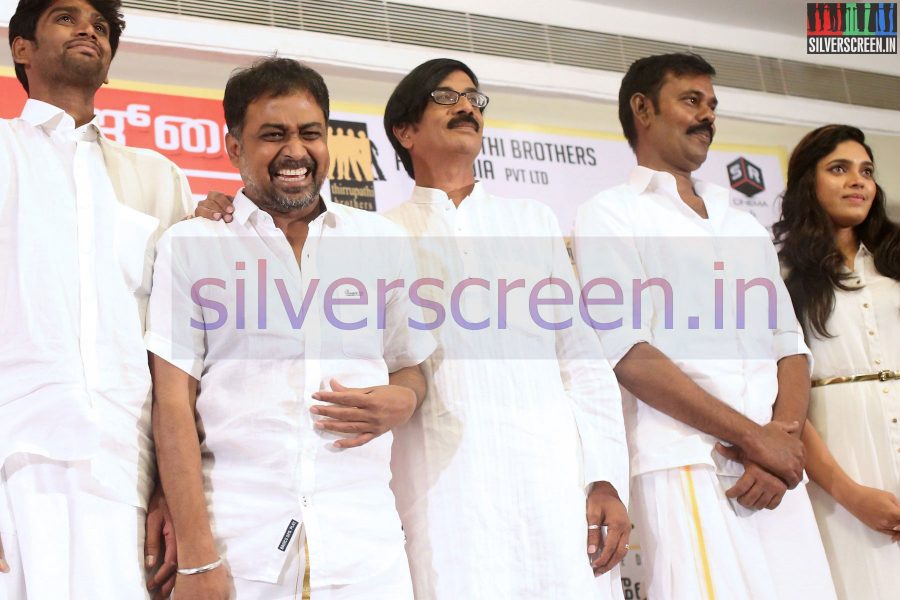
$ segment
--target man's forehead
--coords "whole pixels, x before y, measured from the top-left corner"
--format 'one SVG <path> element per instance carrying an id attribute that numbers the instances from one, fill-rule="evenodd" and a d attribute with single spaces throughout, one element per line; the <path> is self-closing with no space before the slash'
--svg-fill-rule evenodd
<path id="1" fill-rule="evenodd" d="M 438 87 L 444 87 L 453 88 L 454 86 L 462 86 L 466 89 L 475 90 L 476 86 L 470 76 L 461 70 L 455 70 L 446 76 L 438 85 Z M 461 87 L 459 91 L 464 91 Z"/>
<path id="2" fill-rule="evenodd" d="M 669 71 L 664 78 L 661 90 L 666 89 L 680 92 L 692 90 L 711 96 L 716 96 L 711 77 L 705 74 L 688 74 L 678 75 Z"/>
<path id="3" fill-rule="evenodd" d="M 315 99 L 309 92 L 300 90 L 284 95 L 265 95 L 255 99 L 248 105 L 246 119 L 260 122 L 262 124 L 270 124 L 279 123 L 286 126 L 307 125 L 317 124 L 326 126 L 324 112 Z"/>
<path id="4" fill-rule="evenodd" d="M 86 0 L 53 0 L 42 15 L 42 19 L 58 12 L 83 12 L 87 14 L 92 18 L 98 17 L 103 18 L 102 14 L 95 8 L 93 4 Z"/>

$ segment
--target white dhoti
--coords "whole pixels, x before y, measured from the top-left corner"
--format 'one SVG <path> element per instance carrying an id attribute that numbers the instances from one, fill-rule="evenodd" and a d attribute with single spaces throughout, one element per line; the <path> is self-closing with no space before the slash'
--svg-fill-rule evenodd
<path id="1" fill-rule="evenodd" d="M 375 573 L 358 583 L 347 585 L 323 586 L 310 588 L 309 577 L 306 571 L 307 555 L 305 533 L 287 549 L 288 556 L 283 570 L 276 583 L 271 583 L 237 578 L 233 580 L 236 600 L 413 600 L 412 586 L 406 553 L 399 553 L 396 560 L 386 569 L 379 573 Z M 181 600 L 175 593 L 174 600 Z"/>
<path id="2" fill-rule="evenodd" d="M 803 599 L 831 600 L 836 597 L 831 575 L 805 486 L 788 491 L 779 507 L 775 511 L 763 510 L 742 518 L 734 512 L 712 467 L 703 465 L 687 467 L 650 472 L 634 478 L 631 515 L 638 528 L 646 565 L 648 596 L 654 600 L 792 600 Z"/>
<path id="3" fill-rule="evenodd" d="M 147 598 L 143 568 L 143 553 L 145 510 L 109 498 L 109 493 L 91 476 L 89 461 L 61 462 L 34 455 L 17 454 L 8 458 L 0 472 L 0 536 L 11 572 L 0 576 L 0 600 L 143 600 Z"/>

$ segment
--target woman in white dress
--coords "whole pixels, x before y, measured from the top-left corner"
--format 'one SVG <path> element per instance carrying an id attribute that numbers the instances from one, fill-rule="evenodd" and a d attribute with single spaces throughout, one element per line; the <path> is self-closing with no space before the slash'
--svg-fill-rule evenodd
<path id="1" fill-rule="evenodd" d="M 808 488 L 840 598 L 894 599 L 900 588 L 900 419 L 900 228 L 886 217 L 884 193 L 875 181 L 874 157 L 859 128 L 831 124 L 815 130 L 801 140 L 790 159 L 781 219 L 774 227 L 788 287 L 815 359 L 809 417 L 803 438 L 807 448 L 807 472 L 815 484 Z"/>

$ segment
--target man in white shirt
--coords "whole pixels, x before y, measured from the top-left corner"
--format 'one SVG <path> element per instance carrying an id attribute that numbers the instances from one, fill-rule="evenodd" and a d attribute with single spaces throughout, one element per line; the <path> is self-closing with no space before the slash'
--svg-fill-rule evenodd
<path id="1" fill-rule="evenodd" d="M 698 55 L 675 54 L 648 57 L 635 62 L 623 79 L 619 100 L 620 121 L 639 162 L 627 183 L 601 193 L 578 210 L 575 234 L 576 260 L 593 326 L 597 329 L 626 397 L 626 417 L 632 461 L 632 508 L 647 567 L 649 594 L 654 600 L 723 597 L 747 600 L 834 598 L 834 590 L 802 479 L 804 455 L 799 435 L 806 416 L 809 390 L 809 355 L 780 276 L 774 249 L 764 228 L 751 215 L 731 208 L 726 189 L 690 177 L 705 160 L 715 132 L 716 98 L 712 84 L 713 68 Z"/>
<path id="2" fill-rule="evenodd" d="M 142 336 L 155 239 L 160 231 L 189 212 L 190 196 L 185 178 L 171 162 L 154 152 L 127 148 L 102 136 L 94 110 L 94 94 L 104 82 L 124 24 L 116 0 L 21 0 L 9 24 L 9 38 L 16 74 L 30 96 L 19 118 L 0 122 L 0 329 L 0 572 L 0 599 L 43 598 L 133 599 L 147 597 L 142 569 L 145 517 L 155 478 L 150 422 L 150 374 Z M 173 563 L 150 580 L 151 588 L 172 575 Z M 146 559 L 152 566 L 161 563 L 158 549 L 150 548 Z"/>
<path id="3" fill-rule="evenodd" d="M 412 600 L 412 592 L 402 530 L 390 486 L 391 429 L 406 421 L 425 395 L 425 381 L 419 366 L 434 350 L 432 335 L 407 325 L 423 317 L 404 289 L 415 277 L 409 243 L 400 229 L 381 216 L 325 201 L 319 192 L 329 167 L 327 140 L 328 91 L 319 73 L 290 59 L 267 58 L 232 76 L 225 88 L 226 148 L 246 187 L 235 197 L 231 222 L 196 219 L 176 224 L 160 240 L 148 317 L 147 344 L 152 353 L 155 392 L 154 421 L 161 478 L 174 520 L 180 554 L 175 597 L 200 598 L 299 598 L 301 588 L 320 600 Z"/>
<path id="4" fill-rule="evenodd" d="M 620 495 L 627 501 L 627 459 L 619 389 L 595 335 L 579 318 L 570 293 L 576 282 L 556 219 L 549 207 L 536 201 L 494 198 L 473 177 L 473 165 L 481 147 L 487 97 L 479 90 L 476 75 L 462 62 L 438 58 L 418 66 L 401 81 L 388 101 L 384 119 L 386 132 L 416 186 L 411 199 L 387 215 L 412 235 L 419 274 L 418 303 L 428 308 L 427 326 L 438 339 L 438 349 L 425 365 L 430 390 L 426 400 L 407 425 L 395 431 L 392 484 L 407 537 L 416 600 L 453 600 L 464 598 L 557 600 L 622 598 L 617 566 L 626 552 L 630 523 Z M 535 307 L 543 299 L 554 306 Z M 600 527 L 609 527 L 604 540 Z"/>

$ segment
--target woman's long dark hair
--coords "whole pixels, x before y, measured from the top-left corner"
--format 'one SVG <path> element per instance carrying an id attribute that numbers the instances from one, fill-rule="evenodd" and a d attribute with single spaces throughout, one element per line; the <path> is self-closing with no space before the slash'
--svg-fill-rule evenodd
<path id="1" fill-rule="evenodd" d="M 835 298 L 834 289 L 852 290 L 843 282 L 851 276 L 842 270 L 844 259 L 836 244 L 834 227 L 831 220 L 816 198 L 816 166 L 821 159 L 829 154 L 841 143 L 848 140 L 857 142 L 863 146 L 874 164 L 874 157 L 862 131 L 854 127 L 843 125 L 828 125 L 812 131 L 803 138 L 794 150 L 789 161 L 787 186 L 782 198 L 782 217 L 773 227 L 781 261 L 788 271 L 786 282 L 795 310 L 805 329 L 809 326 L 820 336 L 831 337 L 825 325 L 834 308 Z M 900 280 L 900 227 L 887 218 L 884 191 L 876 184 L 875 197 L 866 219 L 854 228 L 858 238 L 873 255 L 876 269 L 885 276 Z"/>

